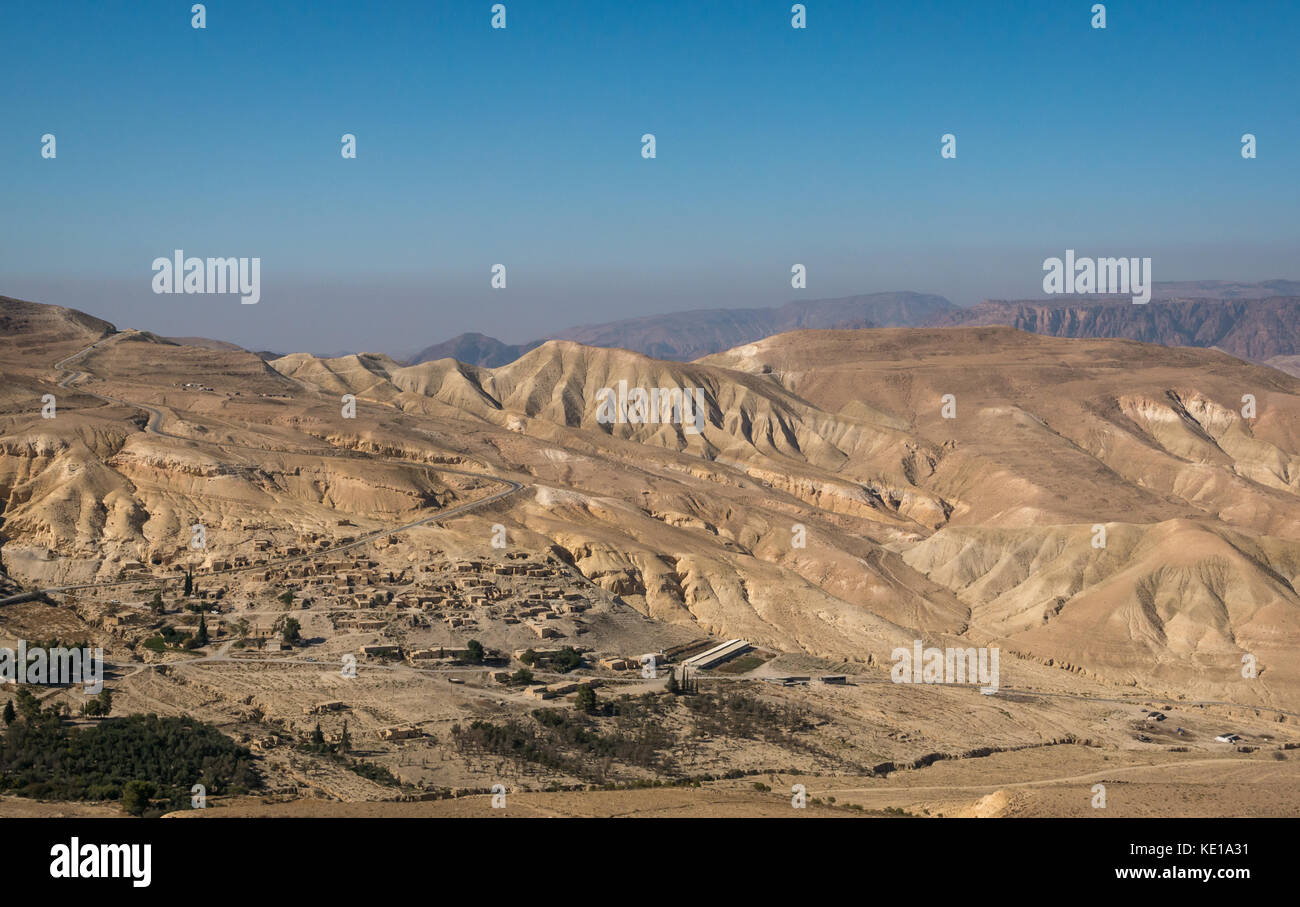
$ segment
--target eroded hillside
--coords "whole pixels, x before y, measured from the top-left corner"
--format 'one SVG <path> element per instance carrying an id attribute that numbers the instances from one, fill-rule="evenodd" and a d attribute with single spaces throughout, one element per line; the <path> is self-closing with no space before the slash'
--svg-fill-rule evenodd
<path id="1" fill-rule="evenodd" d="M 1293 585 L 1300 570 L 1300 381 L 1219 353 L 1112 341 L 1068 341 L 999 328 L 805 331 L 781 335 L 688 364 L 554 340 L 495 370 L 442 360 L 406 367 L 375 353 L 325 360 L 299 353 L 266 363 L 249 352 L 181 346 L 141 332 L 114 334 L 83 318 L 44 334 L 38 363 L 25 348 L 5 347 L 6 393 L 0 461 L 8 566 L 28 583 L 103 575 L 184 544 L 187 526 L 201 522 L 224 544 L 278 525 L 325 538 L 378 529 L 486 492 L 484 483 L 450 470 L 497 475 L 524 485 L 495 515 L 519 545 L 559 553 L 591 582 L 663 624 L 883 670 L 898 645 L 965 639 L 1002 646 L 1016 670 L 1138 686 L 1156 693 L 1275 705 L 1296 704 L 1300 601 Z M 699 389 L 704 413 L 699 434 L 680 424 L 607 423 L 597 417 L 600 393 L 623 382 L 630 387 Z M 32 399 L 38 390 L 60 394 L 60 418 L 42 421 Z M 104 340 L 59 373 L 52 362 Z M 1240 676 L 1246 654 L 1259 660 L 1259 677 Z M 55 388 L 70 368 L 86 374 L 70 388 Z M 1255 418 L 1240 415 L 1245 394 L 1255 400 Z M 356 418 L 345 418 L 345 394 L 356 397 Z"/>

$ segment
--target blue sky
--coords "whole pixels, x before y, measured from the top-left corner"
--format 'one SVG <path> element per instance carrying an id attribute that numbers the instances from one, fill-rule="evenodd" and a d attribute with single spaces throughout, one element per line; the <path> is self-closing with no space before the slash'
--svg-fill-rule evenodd
<path id="1" fill-rule="evenodd" d="M 400 355 L 469 329 L 519 342 L 565 326 L 698 307 L 779 304 L 789 300 L 902 289 L 941 293 L 964 305 L 989 297 L 1040 295 L 1042 259 L 1063 253 L 1151 256 L 1155 280 L 1299 278 L 1300 3 L 1108 2 L 1106 30 L 1090 28 L 1090 1 L 841 3 L 809 0 L 807 30 L 790 28 L 790 2 L 614 2 L 506 0 L 508 28 L 489 28 L 491 2 L 208 2 L 206 30 L 190 28 L 190 2 L 100 2 L 8 3 L 0 11 L 0 293 L 75 306 L 119 323 L 174 335 L 204 334 L 272 350 L 378 349 Z M 263 301 L 242 307 L 234 297 L 153 295 L 150 262 L 178 248 L 197 256 L 260 256 Z M 808 290 L 790 289 L 790 264 L 808 265 Z M 506 263 L 509 289 L 489 289 L 489 268 Z M 1258 135 L 1259 158 L 1241 159 L 1241 133 Z M 357 135 L 357 160 L 339 156 L 341 134 Z M 939 157 L 941 134 L 957 135 L 957 159 Z M 41 159 L 42 134 L 57 135 L 58 159 Z M 658 158 L 642 159 L 640 136 L 656 134 Z"/>

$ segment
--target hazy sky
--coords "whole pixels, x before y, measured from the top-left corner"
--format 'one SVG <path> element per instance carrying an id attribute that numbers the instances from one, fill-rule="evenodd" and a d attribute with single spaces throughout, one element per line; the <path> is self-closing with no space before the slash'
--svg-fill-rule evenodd
<path id="1" fill-rule="evenodd" d="M 0 4 L 0 294 L 75 306 L 129 328 L 218 337 L 258 349 L 411 351 L 469 329 L 520 342 L 566 326 L 698 307 L 779 304 L 789 300 L 903 289 L 940 293 L 963 305 L 988 297 L 1041 295 L 1042 260 L 1072 247 L 1082 255 L 1150 256 L 1158 280 L 1300 278 L 1300 239 L 1300 3 L 1108 2 L 1106 30 L 1090 28 L 1092 2 L 808 2 L 808 29 L 791 29 L 790 1 L 507 0 L 507 29 L 490 28 L 491 2 L 208 2 L 206 30 L 191 28 L 190 2 L 61 2 Z M 154 295 L 150 263 L 180 247 L 188 255 L 261 257 L 262 301 L 246 307 L 231 295 Z M 808 265 L 808 290 L 790 289 L 790 265 Z M 1257 134 L 1258 159 L 1242 160 L 1242 133 Z M 490 267 L 507 265 L 508 289 L 490 289 Z M 357 135 L 357 159 L 340 157 L 342 134 Z M 957 136 L 957 159 L 940 158 L 942 134 Z M 641 158 L 641 135 L 656 135 L 657 159 Z M 57 159 L 41 158 L 41 136 L 56 135 Z"/>

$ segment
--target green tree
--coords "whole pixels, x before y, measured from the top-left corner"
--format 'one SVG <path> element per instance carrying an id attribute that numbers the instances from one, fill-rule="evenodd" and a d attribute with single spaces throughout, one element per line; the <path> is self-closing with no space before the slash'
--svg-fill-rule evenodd
<path id="1" fill-rule="evenodd" d="M 346 719 L 345 718 L 341 734 L 339 746 L 340 751 L 346 753 L 351 751 L 351 740 Z"/>
<path id="2" fill-rule="evenodd" d="M 151 601 L 151 610 L 156 614 L 162 614 L 165 610 L 165 606 L 160 591 L 155 591 L 153 598 Z"/>
<path id="3" fill-rule="evenodd" d="M 156 790 L 154 785 L 148 782 L 139 780 L 131 780 L 124 785 L 121 800 L 121 805 L 126 812 L 137 817 L 142 816 L 150 804 L 150 799 L 154 794 Z"/>
<path id="4" fill-rule="evenodd" d="M 584 685 L 578 688 L 576 697 L 575 708 L 580 711 L 590 714 L 596 710 L 597 704 L 597 697 L 594 688 L 589 685 Z"/>
<path id="5" fill-rule="evenodd" d="M 314 729 L 311 740 L 313 745 L 317 747 L 323 747 L 325 742 L 324 735 L 320 723 L 317 722 Z"/>
<path id="6" fill-rule="evenodd" d="M 475 663 L 483 663 L 485 656 L 485 650 L 481 643 L 475 639 L 470 639 L 467 644 L 467 657 L 470 662 Z"/>
<path id="7" fill-rule="evenodd" d="M 675 670 L 670 670 L 666 688 L 668 693 L 675 695 L 680 695 L 681 691 L 681 686 L 677 679 Z"/>
<path id="8" fill-rule="evenodd" d="M 29 722 L 35 719 L 40 713 L 40 703 L 26 686 L 22 686 L 17 693 L 17 709 L 24 719 Z"/>
<path id="9" fill-rule="evenodd" d="M 281 632 L 283 641 L 288 644 L 296 644 L 301 641 L 300 630 L 300 624 L 298 620 L 290 617 L 283 621 Z"/>
<path id="10" fill-rule="evenodd" d="M 206 646 L 209 642 L 209 634 L 206 622 L 205 616 L 200 613 L 200 619 L 197 631 L 195 637 L 195 641 L 196 647 Z"/>
<path id="11" fill-rule="evenodd" d="M 192 570 L 187 570 L 184 580 L 183 595 L 189 598 L 193 591 L 193 585 Z"/>
<path id="12" fill-rule="evenodd" d="M 3 711 L 3 721 L 6 726 L 11 725 L 16 718 L 16 712 L 12 700 L 7 701 Z"/>
<path id="13" fill-rule="evenodd" d="M 294 599 L 294 595 L 292 590 L 287 590 L 277 597 L 286 607 L 291 606 Z"/>
<path id="14" fill-rule="evenodd" d="M 534 681 L 534 676 L 532 671 L 526 668 L 521 668 L 512 675 L 510 679 L 512 683 L 524 685 L 530 684 Z"/>
<path id="15" fill-rule="evenodd" d="M 99 708 L 99 714 L 103 716 L 107 716 L 111 713 L 112 707 L 112 696 L 111 691 L 106 688 L 100 691 L 95 700 L 98 704 Z"/>
<path id="16" fill-rule="evenodd" d="M 529 648 L 520 657 L 520 661 L 525 665 L 530 667 L 535 665 L 538 657 L 533 649 Z"/>
<path id="17" fill-rule="evenodd" d="M 580 666 L 582 662 L 582 656 L 571 646 L 566 646 L 552 659 L 552 664 L 557 671 L 561 673 L 567 673 Z"/>

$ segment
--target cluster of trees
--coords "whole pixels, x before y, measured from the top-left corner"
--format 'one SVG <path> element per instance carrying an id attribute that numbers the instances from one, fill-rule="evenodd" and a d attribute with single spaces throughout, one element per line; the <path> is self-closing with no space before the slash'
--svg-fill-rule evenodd
<path id="1" fill-rule="evenodd" d="M 338 743 L 328 743 L 318 721 L 308 743 L 300 745 L 301 750 L 326 757 L 358 775 L 380 784 L 396 787 L 402 787 L 400 779 L 383 766 L 366 760 L 346 757 L 352 750 L 352 739 L 345 719 Z"/>
<path id="2" fill-rule="evenodd" d="M 576 760 L 569 759 L 556 747 L 544 739 L 532 728 L 521 722 L 511 720 L 499 725 L 492 722 L 476 720 L 466 729 L 457 724 L 451 728 L 452 741 L 460 753 L 483 753 L 507 757 L 516 761 L 536 764 L 567 773 L 581 771 L 581 764 Z"/>
<path id="3" fill-rule="evenodd" d="M 673 764 L 668 754 L 673 744 L 673 737 L 659 721 L 647 720 L 651 713 L 628 701 L 605 705 L 604 711 L 617 716 L 622 710 L 628 712 L 627 721 L 620 720 L 615 728 L 602 732 L 586 713 L 554 708 L 538 709 L 531 712 L 535 724 L 511 719 L 501 724 L 477 719 L 467 727 L 456 725 L 451 728 L 452 742 L 459 752 L 493 755 L 511 759 L 518 763 L 529 763 L 591 781 L 604 782 L 617 763 L 660 772 L 673 772 Z"/>
<path id="4" fill-rule="evenodd" d="M 597 695 L 593 687 L 589 685 L 580 686 L 576 695 L 575 709 L 587 714 L 591 714 L 596 711 L 598 703 Z"/>
<path id="5" fill-rule="evenodd" d="M 39 701 L 28 687 L 24 685 L 19 687 L 15 698 L 7 702 L 2 715 L 5 726 L 11 725 L 20 715 L 25 722 L 33 722 L 48 717 L 56 720 L 60 717 L 58 712 L 53 708 L 42 711 Z"/>
<path id="6" fill-rule="evenodd" d="M 156 589 L 150 602 L 150 610 L 155 614 L 160 615 L 166 613 L 167 608 L 160 589 Z M 217 604 L 198 601 L 184 603 L 184 609 L 194 613 L 199 613 L 216 609 Z M 183 597 L 190 598 L 198 593 L 197 587 L 192 578 L 192 574 L 187 572 L 183 581 Z"/>
<path id="7" fill-rule="evenodd" d="M 39 648 L 47 650 L 59 648 L 74 649 L 83 649 L 90 648 L 90 644 L 88 640 L 83 638 L 79 641 L 74 642 L 64 641 L 58 638 L 53 638 L 49 639 L 28 639 L 26 648 L 30 651 Z"/>
<path id="8" fill-rule="evenodd" d="M 550 666 L 560 673 L 567 673 L 582 665 L 582 657 L 573 647 L 567 646 L 549 660 Z"/>
<path id="9" fill-rule="evenodd" d="M 320 724 L 317 722 L 310 739 L 310 743 L 305 748 L 310 752 L 321 754 L 344 754 L 350 752 L 352 748 L 352 742 L 346 719 L 344 719 L 340 740 L 336 743 L 327 743 Z"/>
<path id="10" fill-rule="evenodd" d="M 689 674 L 687 669 L 684 665 L 681 670 L 681 680 L 679 680 L 676 671 L 670 669 L 666 690 L 670 694 L 677 696 L 698 694 L 699 690 L 698 679 L 692 678 Z"/>
<path id="11" fill-rule="evenodd" d="M 59 707 L 42 710 L 35 701 L 20 694 L 15 701 L 23 720 L 9 722 L 0 741 L 0 790 L 17 795 L 43 799 L 95 800 L 122 800 L 125 808 L 135 816 L 180 808 L 188 803 L 192 785 L 202 783 L 210 793 L 239 793 L 262 785 L 247 748 L 240 747 L 213 727 L 188 717 L 163 718 L 137 714 L 85 728 L 64 724 Z"/>
<path id="12" fill-rule="evenodd" d="M 771 705 L 745 693 L 707 693 L 684 701 L 685 706 L 690 710 L 695 728 L 698 732 L 721 737 L 760 739 L 792 749 L 807 749 L 804 743 L 793 735 L 813 729 L 810 713 L 801 708 Z"/>
<path id="13" fill-rule="evenodd" d="M 356 774 L 374 782 L 394 787 L 401 787 L 402 783 L 399 778 L 382 765 L 363 759 L 348 759 L 343 762 L 344 767 Z"/>
<path id="14" fill-rule="evenodd" d="M 544 657 L 539 655 L 531 648 L 527 650 L 520 656 L 520 660 L 524 665 L 532 667 L 544 664 L 560 673 L 567 673 L 582 665 L 582 656 L 571 646 L 565 646 L 557 654 Z"/>
<path id="15" fill-rule="evenodd" d="M 110 715 L 112 708 L 112 694 L 106 687 L 94 698 L 84 703 L 81 709 L 83 715 L 91 717 L 106 717 Z"/>
<path id="16" fill-rule="evenodd" d="M 276 626 L 281 634 L 282 640 L 287 644 L 292 645 L 296 645 L 302 642 L 300 622 L 296 618 L 288 617 L 282 617 L 277 621 Z"/>
<path id="17" fill-rule="evenodd" d="M 183 648 L 189 650 L 208 645 L 211 641 L 205 617 L 201 614 L 198 627 L 193 634 L 188 633 L 171 626 L 165 626 L 160 629 L 158 636 L 152 637 L 144 642 L 145 646 L 153 651 L 162 652 L 168 646 Z"/>

